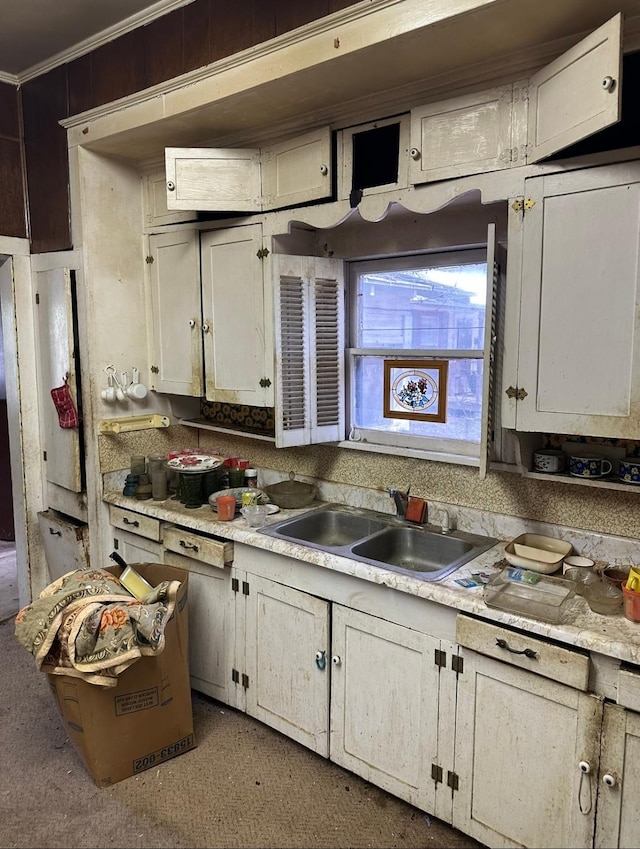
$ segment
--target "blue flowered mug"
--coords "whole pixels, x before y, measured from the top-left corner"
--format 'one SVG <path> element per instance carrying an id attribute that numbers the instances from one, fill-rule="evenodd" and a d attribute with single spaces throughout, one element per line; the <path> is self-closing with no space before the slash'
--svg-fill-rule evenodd
<path id="1" fill-rule="evenodd" d="M 640 484 L 640 458 L 625 458 L 620 461 L 619 468 L 619 478 L 622 482 L 634 484 Z"/>
<path id="2" fill-rule="evenodd" d="M 570 474 L 576 476 L 584 478 L 599 478 L 608 475 L 612 470 L 612 463 L 599 455 L 586 453 L 580 456 L 572 456 L 569 461 L 569 468 Z"/>

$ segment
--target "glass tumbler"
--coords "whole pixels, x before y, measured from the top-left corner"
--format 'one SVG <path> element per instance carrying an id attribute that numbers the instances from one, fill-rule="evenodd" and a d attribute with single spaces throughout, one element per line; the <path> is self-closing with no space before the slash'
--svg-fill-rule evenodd
<path id="1" fill-rule="evenodd" d="M 196 508 L 202 506 L 202 480 L 204 473 L 199 472 L 197 473 L 181 473 L 181 500 L 186 508 Z"/>

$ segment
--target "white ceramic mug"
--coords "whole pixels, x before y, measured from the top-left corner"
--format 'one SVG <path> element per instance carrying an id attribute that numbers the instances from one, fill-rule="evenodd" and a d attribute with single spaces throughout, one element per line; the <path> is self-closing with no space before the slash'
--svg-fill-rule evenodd
<path id="1" fill-rule="evenodd" d="M 563 452 L 559 450 L 549 449 L 542 449 L 534 452 L 533 459 L 535 471 L 550 473 L 556 473 L 562 471 L 565 466 L 565 456 Z"/>

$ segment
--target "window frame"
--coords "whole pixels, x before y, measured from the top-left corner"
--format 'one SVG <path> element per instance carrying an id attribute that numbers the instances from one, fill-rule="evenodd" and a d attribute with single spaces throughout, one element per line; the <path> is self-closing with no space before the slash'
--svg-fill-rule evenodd
<path id="1" fill-rule="evenodd" d="M 346 303 L 347 319 L 345 357 L 345 408 L 348 436 L 343 445 L 362 448 L 383 453 L 404 453 L 405 455 L 475 466 L 482 464 L 483 441 L 482 436 L 484 422 L 490 412 L 483 398 L 480 421 L 480 436 L 478 441 L 446 439 L 438 437 L 390 434 L 380 430 L 359 427 L 354 424 L 355 361 L 358 356 L 379 356 L 402 359 L 427 358 L 452 360 L 461 359 L 477 359 L 486 366 L 488 335 L 485 328 L 481 347 L 474 349 L 440 349 L 358 348 L 353 345 L 358 333 L 358 305 L 357 276 L 370 270 L 401 270 L 436 264 L 440 266 L 460 265 L 466 263 L 486 263 L 485 324 L 492 319 L 492 271 L 490 267 L 489 244 L 440 249 L 345 261 Z"/>

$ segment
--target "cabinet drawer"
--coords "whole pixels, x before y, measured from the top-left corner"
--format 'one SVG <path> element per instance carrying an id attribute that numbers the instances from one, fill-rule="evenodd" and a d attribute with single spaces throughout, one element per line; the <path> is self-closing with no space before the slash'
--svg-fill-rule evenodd
<path id="1" fill-rule="evenodd" d="M 579 690 L 586 692 L 589 678 L 589 657 L 576 651 L 547 643 L 532 636 L 518 633 L 498 626 L 462 615 L 457 616 L 457 640 L 460 645 L 490 657 L 560 682 Z"/>
<path id="2" fill-rule="evenodd" d="M 640 670 L 620 669 L 618 675 L 618 688 L 617 703 L 633 710 L 640 712 Z"/>
<path id="3" fill-rule="evenodd" d="M 165 529 L 163 542 L 166 549 L 220 568 L 233 561 L 234 549 L 232 540 L 222 540 L 208 537 L 176 527 L 170 527 Z"/>
<path id="4" fill-rule="evenodd" d="M 110 505 L 110 523 L 114 526 L 142 536 L 155 541 L 161 541 L 161 534 L 162 524 L 160 520 L 156 518 L 147 516 L 133 511 L 118 507 L 114 505 Z"/>

